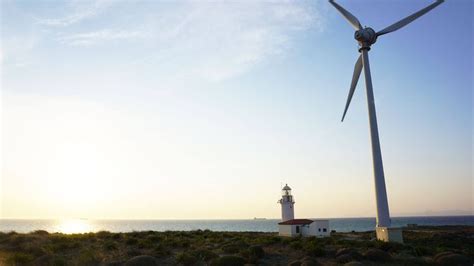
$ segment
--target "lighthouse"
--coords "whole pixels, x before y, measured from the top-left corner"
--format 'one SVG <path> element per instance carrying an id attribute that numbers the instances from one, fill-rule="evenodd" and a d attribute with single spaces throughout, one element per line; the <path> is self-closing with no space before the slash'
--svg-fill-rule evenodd
<path id="1" fill-rule="evenodd" d="M 283 222 L 294 219 L 294 203 L 293 197 L 291 194 L 291 189 L 287 184 L 283 187 L 282 192 L 282 198 L 278 201 L 281 205 L 282 220 Z"/>
<path id="2" fill-rule="evenodd" d="M 326 237 L 330 235 L 329 224 L 329 220 L 325 219 L 294 219 L 294 203 L 293 197 L 291 194 L 291 188 L 286 184 L 282 189 L 282 198 L 277 202 L 281 204 L 282 221 L 278 223 L 279 231 L 279 235 L 282 236 L 294 237 L 297 236 L 307 236 Z"/>

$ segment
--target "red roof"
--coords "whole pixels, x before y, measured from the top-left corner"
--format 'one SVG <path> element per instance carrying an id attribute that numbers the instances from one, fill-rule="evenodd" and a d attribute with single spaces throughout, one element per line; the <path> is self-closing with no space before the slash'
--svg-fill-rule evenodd
<path id="1" fill-rule="evenodd" d="M 289 220 L 282 222 L 279 223 L 279 225 L 299 225 L 310 224 L 314 221 L 313 220 L 305 219 L 292 219 L 294 220 Z"/>

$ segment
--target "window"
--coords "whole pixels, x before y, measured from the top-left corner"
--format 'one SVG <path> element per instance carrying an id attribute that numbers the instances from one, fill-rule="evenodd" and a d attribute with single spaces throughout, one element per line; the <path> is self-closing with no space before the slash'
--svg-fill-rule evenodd
<path id="1" fill-rule="evenodd" d="M 318 231 L 321 232 L 321 228 L 318 228 Z"/>
<path id="2" fill-rule="evenodd" d="M 327 229 L 325 228 L 323 228 L 323 232 L 327 232 Z"/>
<path id="3" fill-rule="evenodd" d="M 300 232 L 300 227 L 298 226 L 296 226 L 296 233 L 299 234 Z"/>

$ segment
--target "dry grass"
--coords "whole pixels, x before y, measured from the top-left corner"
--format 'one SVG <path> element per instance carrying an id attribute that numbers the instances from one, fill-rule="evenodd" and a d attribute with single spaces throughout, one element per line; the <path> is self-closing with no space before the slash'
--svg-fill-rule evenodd
<path id="1" fill-rule="evenodd" d="M 123 233 L 102 232 L 81 234 L 50 234 L 44 231 L 37 231 L 29 234 L 7 233 L 0 233 L 0 265 L 106 265 L 113 262 L 119 265 L 137 255 L 149 255 L 155 257 L 164 265 L 224 265 L 230 263 L 241 265 L 245 263 L 267 265 L 287 265 L 292 262 L 295 266 L 302 262 L 315 261 L 329 265 L 334 265 L 351 261 L 361 261 L 365 264 L 374 265 L 384 264 L 391 265 L 429 265 L 434 263 L 434 256 L 442 252 L 451 252 L 463 255 L 473 261 L 474 255 L 474 227 L 464 226 L 424 227 L 404 231 L 405 244 L 384 243 L 373 240 L 375 232 L 347 233 L 334 233 L 329 238 L 282 238 L 273 233 L 247 232 L 214 232 L 203 230 L 184 232 L 156 232 L 152 231 Z"/>

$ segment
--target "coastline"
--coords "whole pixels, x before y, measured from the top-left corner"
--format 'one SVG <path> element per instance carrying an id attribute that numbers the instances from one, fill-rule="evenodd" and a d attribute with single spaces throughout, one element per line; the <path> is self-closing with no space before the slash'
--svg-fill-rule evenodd
<path id="1" fill-rule="evenodd" d="M 154 231 L 185 231 L 202 230 L 243 232 L 249 231 L 254 232 L 278 232 L 278 223 L 282 219 L 275 219 L 267 218 L 266 220 L 244 219 L 63 219 L 0 219 L 0 232 L 6 232 L 15 231 L 21 233 L 26 233 L 38 230 L 44 230 L 50 232 L 65 232 L 69 233 L 106 231 L 115 232 Z M 403 227 L 409 224 L 414 224 L 434 226 L 451 225 L 467 225 L 474 226 L 474 216 L 415 216 L 411 217 L 392 217 L 392 225 L 395 227 Z M 331 230 L 335 230 L 338 232 L 361 232 L 373 230 L 375 226 L 375 217 L 357 217 L 355 218 L 329 218 Z"/>

